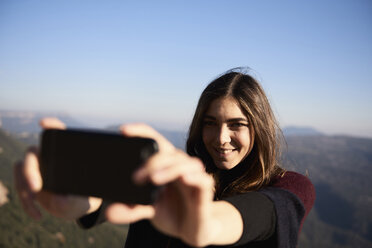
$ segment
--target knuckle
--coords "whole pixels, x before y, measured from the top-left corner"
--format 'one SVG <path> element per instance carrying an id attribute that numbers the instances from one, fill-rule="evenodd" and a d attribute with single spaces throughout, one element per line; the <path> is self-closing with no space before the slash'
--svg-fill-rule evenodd
<path id="1" fill-rule="evenodd" d="M 200 159 L 196 157 L 192 157 L 192 158 L 196 164 L 200 165 L 199 166 L 204 168 L 204 164 L 203 163 Z"/>
<path id="2" fill-rule="evenodd" d="M 208 176 L 208 182 L 207 183 L 209 187 L 213 187 L 215 184 L 215 180 L 210 176 Z"/>
<path id="3" fill-rule="evenodd" d="M 178 157 L 184 157 L 185 155 L 185 154 L 182 150 L 178 148 L 174 148 L 174 155 Z"/>
<path id="4" fill-rule="evenodd" d="M 191 157 L 191 159 L 190 157 L 191 161 L 195 168 L 199 169 L 197 170 L 205 171 L 205 169 L 204 165 L 200 159 L 196 157 Z"/>

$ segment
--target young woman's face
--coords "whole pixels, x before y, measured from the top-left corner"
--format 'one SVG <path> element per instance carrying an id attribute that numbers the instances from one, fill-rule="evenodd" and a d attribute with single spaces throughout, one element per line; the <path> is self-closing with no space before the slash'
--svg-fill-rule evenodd
<path id="1" fill-rule="evenodd" d="M 223 97 L 214 100 L 210 105 L 205 115 L 203 122 L 203 128 L 202 137 L 205 147 L 212 158 L 215 164 L 219 168 L 228 170 L 233 168 L 243 160 L 249 153 L 251 149 L 251 140 L 248 119 L 243 113 L 239 105 L 235 99 Z"/>

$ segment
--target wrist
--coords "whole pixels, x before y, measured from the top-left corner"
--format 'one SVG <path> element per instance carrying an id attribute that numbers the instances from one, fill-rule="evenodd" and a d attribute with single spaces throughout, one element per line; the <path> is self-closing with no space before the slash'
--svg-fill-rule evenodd
<path id="1" fill-rule="evenodd" d="M 205 241 L 210 245 L 226 245 L 236 243 L 240 238 L 243 232 L 243 221 L 241 216 L 237 209 L 233 205 L 226 201 L 215 201 L 211 206 L 210 216 L 206 226 L 207 226 L 208 238 L 209 239 Z"/>

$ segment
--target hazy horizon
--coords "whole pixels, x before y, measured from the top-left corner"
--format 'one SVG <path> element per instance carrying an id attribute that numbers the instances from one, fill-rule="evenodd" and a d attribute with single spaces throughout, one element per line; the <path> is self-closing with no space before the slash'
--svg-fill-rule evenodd
<path id="1" fill-rule="evenodd" d="M 191 120 L 200 94 L 208 83 L 226 70 L 239 66 L 248 66 L 264 87 L 281 126 L 309 126 L 327 134 L 341 134 L 372 137 L 372 31 L 372 2 L 365 0 L 349 1 L 316 0 L 309 2 L 285 0 L 249 1 L 168 1 L 154 2 L 148 1 L 126 2 L 114 0 L 109 2 L 95 1 L 10 1 L 0 1 L 0 109 L 54 112 L 65 112 L 82 120 L 87 120 L 94 125 L 117 122 L 138 121 L 162 125 L 172 129 L 186 128 Z"/>
<path id="2" fill-rule="evenodd" d="M 72 127 L 77 128 L 82 128 L 105 129 L 114 127 L 122 124 L 129 123 L 142 122 L 150 125 L 160 131 L 165 131 L 187 133 L 190 123 L 177 123 L 159 122 L 150 120 L 130 119 L 114 119 L 100 118 L 96 116 L 74 116 L 67 112 L 55 111 L 51 111 L 17 110 L 12 110 L 0 109 L 0 128 L 2 127 L 1 123 L 2 117 L 23 117 L 23 120 L 32 120 L 34 125 L 38 125 L 38 119 L 34 118 L 48 117 L 67 118 L 69 121 L 74 123 Z M 372 134 L 371 136 L 363 134 L 338 132 L 328 132 L 309 125 L 281 125 L 280 128 L 284 131 L 290 131 L 292 135 L 294 130 L 298 132 L 293 133 L 297 135 L 300 131 L 300 135 L 309 132 L 318 132 L 323 135 L 336 136 L 340 135 L 345 136 L 364 138 L 372 138 Z"/>

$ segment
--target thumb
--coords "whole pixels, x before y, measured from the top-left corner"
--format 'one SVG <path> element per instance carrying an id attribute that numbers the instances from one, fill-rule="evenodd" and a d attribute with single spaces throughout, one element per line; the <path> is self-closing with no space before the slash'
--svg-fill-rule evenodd
<path id="1" fill-rule="evenodd" d="M 153 206 L 149 205 L 129 205 L 121 203 L 114 203 L 107 207 L 107 208 L 105 212 L 106 218 L 109 222 L 116 224 L 126 224 L 138 221 L 144 219 L 149 219 L 153 218 L 155 214 L 155 210 Z"/>
<path id="2" fill-rule="evenodd" d="M 34 147 L 30 147 L 25 157 L 24 163 L 22 168 L 24 177 L 28 185 L 30 190 L 35 193 L 40 191 L 42 187 L 42 180 L 39 168 L 38 154 L 38 150 Z"/>
<path id="3" fill-rule="evenodd" d="M 171 142 L 170 142 L 163 136 L 154 129 L 151 127 L 145 124 L 139 123 L 135 124 L 130 124 L 122 125 L 120 128 L 121 133 L 126 136 L 131 137 L 136 137 L 149 138 L 155 140 L 158 144 L 160 153 L 161 152 L 171 152 L 175 150 L 175 148 Z"/>
<path id="4" fill-rule="evenodd" d="M 51 117 L 47 117 L 40 120 L 40 126 L 44 129 L 66 129 L 66 125 L 63 122 L 56 118 Z"/>

